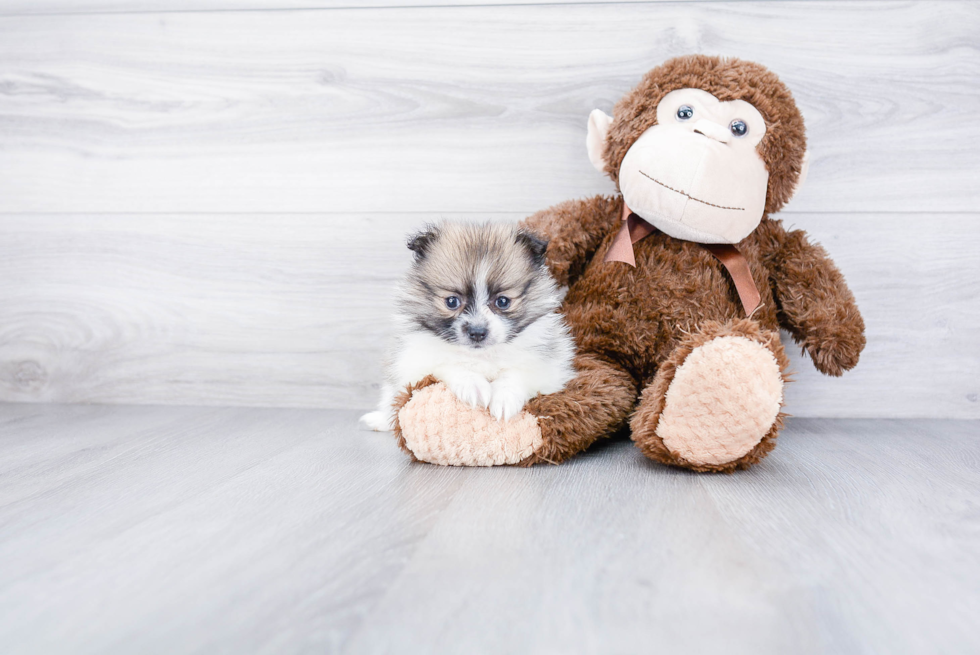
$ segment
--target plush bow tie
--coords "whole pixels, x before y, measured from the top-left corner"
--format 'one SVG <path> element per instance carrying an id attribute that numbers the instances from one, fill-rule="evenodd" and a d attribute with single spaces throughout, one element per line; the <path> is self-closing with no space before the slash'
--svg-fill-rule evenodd
<path id="1" fill-rule="evenodd" d="M 733 244 L 699 244 L 719 260 L 731 276 L 747 317 L 751 316 L 760 305 L 761 297 L 753 279 L 746 259 Z M 605 258 L 605 262 L 623 262 L 635 267 L 634 244 L 656 231 L 655 227 L 633 212 L 623 201 L 622 226 L 615 237 Z"/>

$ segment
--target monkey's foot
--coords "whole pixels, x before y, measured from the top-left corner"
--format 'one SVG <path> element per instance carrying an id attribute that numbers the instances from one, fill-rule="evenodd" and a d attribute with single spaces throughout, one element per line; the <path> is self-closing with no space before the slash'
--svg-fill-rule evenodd
<path id="1" fill-rule="evenodd" d="M 726 325 L 711 323 L 681 344 L 661 367 L 654 380 L 643 392 L 639 406 L 631 421 L 632 438 L 647 456 L 655 460 L 700 471 L 729 472 L 752 465 L 764 457 L 774 446 L 782 421 L 780 412 L 787 360 L 776 334 L 762 331 L 754 322 L 744 320 Z"/>
<path id="2" fill-rule="evenodd" d="M 400 395 L 395 402 L 396 416 L 395 433 L 401 447 L 418 460 L 435 464 L 454 466 L 488 466 L 514 464 L 526 459 L 541 445 L 542 437 L 536 416 L 524 411 L 507 421 L 495 419 L 487 409 L 474 407 L 461 401 L 442 383 L 429 376 Z"/>

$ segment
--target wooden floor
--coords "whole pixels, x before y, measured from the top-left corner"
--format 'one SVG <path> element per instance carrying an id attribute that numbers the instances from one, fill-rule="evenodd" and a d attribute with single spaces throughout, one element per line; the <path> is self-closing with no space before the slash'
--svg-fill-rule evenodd
<path id="1" fill-rule="evenodd" d="M 694 475 L 648 463 L 628 442 L 611 443 L 561 467 L 457 469 L 410 463 L 387 435 L 357 431 L 354 412 L 329 410 L 35 405 L 0 405 L 0 643 L 5 653 L 493 652 L 548 653 L 716 652 L 841 653 L 978 652 L 980 641 L 975 622 L 980 612 L 980 421 L 791 420 L 774 454 L 752 471 L 730 476 Z"/>

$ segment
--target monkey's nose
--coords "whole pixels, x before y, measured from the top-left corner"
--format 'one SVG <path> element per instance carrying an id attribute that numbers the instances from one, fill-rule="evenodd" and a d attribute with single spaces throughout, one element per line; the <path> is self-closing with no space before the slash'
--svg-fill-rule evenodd
<path id="1" fill-rule="evenodd" d="M 694 132 L 723 143 L 728 143 L 731 137 L 730 133 L 727 129 L 720 125 L 711 121 L 704 119 L 700 119 L 693 126 Z"/>
<path id="2" fill-rule="evenodd" d="M 466 327 L 466 332 L 470 339 L 472 341 L 476 343 L 482 342 L 488 335 L 488 329 L 483 326 L 475 326 L 471 325 Z"/>

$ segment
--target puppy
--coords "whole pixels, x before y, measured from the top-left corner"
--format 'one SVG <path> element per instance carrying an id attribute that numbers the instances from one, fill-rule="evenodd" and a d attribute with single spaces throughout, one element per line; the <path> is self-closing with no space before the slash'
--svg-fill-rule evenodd
<path id="1" fill-rule="evenodd" d="M 545 265 L 546 243 L 534 235 L 513 225 L 445 222 L 412 236 L 407 243 L 415 259 L 397 296 L 394 346 L 386 364 L 386 374 L 378 410 L 363 416 L 361 420 L 373 430 L 393 430 L 394 413 L 392 405 L 396 394 L 430 374 L 442 382 L 461 400 L 474 407 L 487 408 L 498 420 L 507 420 L 518 414 L 530 397 L 560 391 L 573 376 L 574 343 L 561 316 L 555 312 L 562 298 Z"/>

